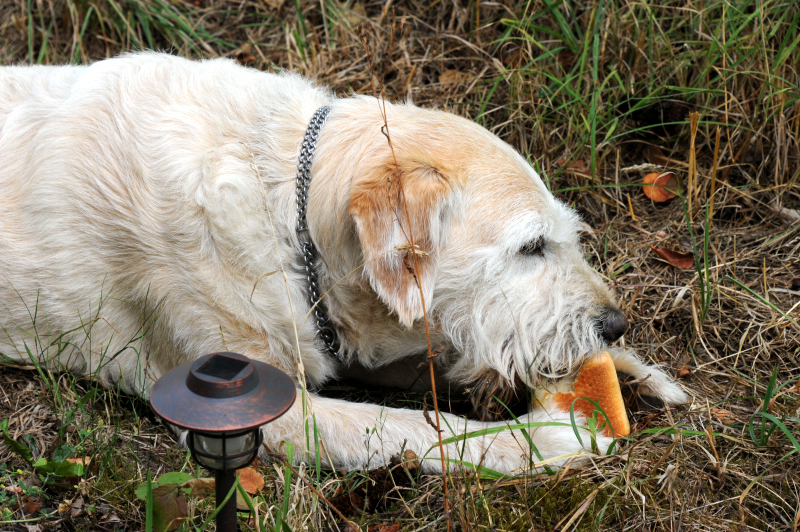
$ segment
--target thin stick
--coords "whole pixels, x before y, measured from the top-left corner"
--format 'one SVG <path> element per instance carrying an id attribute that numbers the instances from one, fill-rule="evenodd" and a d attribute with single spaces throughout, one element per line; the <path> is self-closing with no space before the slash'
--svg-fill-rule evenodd
<path id="1" fill-rule="evenodd" d="M 408 228 L 412 254 L 414 261 L 414 277 L 420 294 L 426 337 L 428 357 L 433 397 L 433 403 L 436 419 L 436 428 L 438 437 L 443 480 L 444 507 L 447 521 L 447 531 L 451 531 L 451 521 L 449 513 L 449 506 L 447 482 L 447 473 L 437 397 L 436 392 L 435 379 L 433 363 L 434 356 L 430 337 L 429 323 L 424 295 L 419 278 L 420 270 L 414 237 L 403 186 L 402 176 L 391 139 L 386 112 L 385 101 L 385 91 L 381 77 L 377 76 L 371 59 L 371 54 L 366 41 L 366 36 L 362 34 L 362 43 L 365 49 L 368 63 L 374 79 L 377 79 L 380 86 L 380 103 L 379 107 L 384 124 L 385 132 L 392 156 L 399 187 L 401 203 L 401 209 L 405 217 Z M 375 88 L 373 80 L 373 93 Z"/>

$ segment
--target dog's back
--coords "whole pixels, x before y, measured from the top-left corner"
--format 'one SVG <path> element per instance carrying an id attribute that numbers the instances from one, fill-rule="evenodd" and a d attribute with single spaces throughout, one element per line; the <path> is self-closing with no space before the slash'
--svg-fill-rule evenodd
<path id="1" fill-rule="evenodd" d="M 49 115 L 68 98 L 75 83 L 86 70 L 86 67 L 44 66 L 11 66 L 0 68 L 0 135 L 6 139 L 19 135 L 26 130 L 34 132 L 44 123 Z M 14 118 L 25 116 L 24 125 Z"/>
<path id="2" fill-rule="evenodd" d="M 99 365 L 88 357 L 110 356 L 144 333 L 143 312 L 155 315 L 155 303 L 169 296 L 170 304 L 189 309 L 208 304 L 219 281 L 210 274 L 209 258 L 213 259 L 203 226 L 209 214 L 202 204 L 203 187 L 221 187 L 215 180 L 233 165 L 257 186 L 246 149 L 270 125 L 305 111 L 312 114 L 323 91 L 297 75 L 270 75 L 242 67 L 227 59 L 195 62 L 163 54 L 139 53 L 80 67 L 0 67 L 0 354 L 19 360 L 28 359 L 26 346 L 42 360 L 56 356 L 64 365 L 79 371 L 95 371 Z M 146 352 L 116 359 L 129 368 L 112 371 L 108 379 L 138 374 Z M 163 332 L 161 342 L 173 342 L 179 334 Z M 289 169 L 294 168 L 289 156 L 277 153 Z M 300 132 L 306 126 L 304 117 L 295 126 Z M 269 148 L 280 148 L 280 134 Z M 172 347 L 177 354 L 189 349 Z M 141 384 L 127 387 L 140 392 Z M 229 214 L 235 224 L 237 210 Z"/>

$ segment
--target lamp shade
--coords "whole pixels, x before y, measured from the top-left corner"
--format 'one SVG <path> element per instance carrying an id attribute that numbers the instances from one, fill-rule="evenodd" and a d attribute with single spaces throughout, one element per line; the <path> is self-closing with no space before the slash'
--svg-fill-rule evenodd
<path id="1" fill-rule="evenodd" d="M 165 374 L 153 385 L 150 395 L 151 405 L 155 412 L 166 421 L 180 428 L 194 432 L 212 435 L 216 433 L 239 433 L 268 423 L 281 416 L 291 407 L 296 397 L 295 385 L 291 378 L 279 369 L 263 362 L 255 361 L 237 353 L 221 352 L 203 356 L 195 361 L 177 367 Z"/>

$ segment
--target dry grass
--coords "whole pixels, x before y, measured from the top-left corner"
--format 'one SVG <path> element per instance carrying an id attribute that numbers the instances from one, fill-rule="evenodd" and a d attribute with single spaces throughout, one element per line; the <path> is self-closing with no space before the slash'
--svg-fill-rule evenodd
<path id="1" fill-rule="evenodd" d="M 191 57 L 232 56 L 259 69 L 290 68 L 330 85 L 340 94 L 374 93 L 368 58 L 373 60 L 389 99 L 412 99 L 417 105 L 444 107 L 484 124 L 527 156 L 558 195 L 573 204 L 596 231 L 585 239 L 588 258 L 618 289 L 632 328 L 624 341 L 648 360 L 669 366 L 695 398 L 689 409 L 630 412 L 636 432 L 619 455 L 556 476 L 490 481 L 454 474 L 450 491 L 453 527 L 464 530 L 797 530 L 800 517 L 800 410 L 800 279 L 800 148 L 799 11 L 795 2 L 664 2 L 660 7 L 617 1 L 576 4 L 540 0 L 518 5 L 495 2 L 407 2 L 384 9 L 377 3 L 351 5 L 336 2 L 107 0 L 10 0 L 0 4 L 0 64 L 89 62 L 137 47 L 156 48 Z M 0 420 L 9 419 L 11 435 L 28 443 L 35 457 L 49 455 L 56 432 L 68 421 L 62 442 L 98 456 L 98 465 L 79 482 L 46 479 L 38 496 L 34 485 L 43 483 L 10 448 L 0 446 L 4 486 L 23 486 L 41 499 L 43 509 L 28 513 L 18 489 L 0 496 L 0 529 L 85 530 L 141 529 L 144 509 L 131 493 L 145 473 L 185 468 L 186 458 L 144 405 L 102 390 L 67 420 L 63 417 L 93 385 L 66 376 L 42 377 L 36 371 L 4 367 L 1 371 Z M 363 528 L 399 523 L 404 530 L 444 530 L 442 479 L 384 472 L 341 475 L 310 470 L 300 472 Z M 338 529 L 342 520 L 295 477 L 286 516 L 292 528 Z M 661 205 L 647 201 L 638 185 L 646 171 L 674 170 L 684 184 L 684 196 Z M 275 464 L 262 467 L 270 487 L 259 500 L 270 527 L 284 501 L 284 469 Z M 695 267 L 681 270 L 658 259 L 649 245 L 695 254 Z M 209 511 L 209 501 L 189 502 L 197 525 Z M 388 399 L 397 403 L 418 401 L 406 395 Z M 72 511 L 79 495 L 85 506 Z"/>

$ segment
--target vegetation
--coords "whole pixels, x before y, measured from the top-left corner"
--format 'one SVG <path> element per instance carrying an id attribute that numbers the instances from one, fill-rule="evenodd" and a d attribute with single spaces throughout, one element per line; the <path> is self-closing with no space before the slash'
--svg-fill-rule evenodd
<path id="1" fill-rule="evenodd" d="M 260 70 L 290 68 L 331 86 L 339 95 L 382 92 L 387 99 L 447 108 L 489 128 L 528 157 L 553 192 L 574 206 L 594 229 L 585 239 L 587 257 L 617 288 L 632 328 L 623 341 L 647 360 L 668 366 L 695 399 L 688 408 L 639 410 L 632 396 L 630 416 L 635 432 L 616 455 L 544 476 L 494 480 L 458 473 L 447 478 L 451 527 L 464 530 L 797 530 L 800 522 L 800 194 L 800 9 L 794 0 L 624 2 L 620 0 L 500 2 L 373 2 L 254 0 L 7 0 L 0 4 L 0 64 L 85 63 L 144 47 L 190 57 L 228 56 Z M 0 418 L 4 435 L 0 450 L 0 530 L 139 530 L 146 526 L 146 505 L 133 494 L 140 483 L 168 472 L 202 474 L 144 403 L 70 375 L 49 373 L 47 368 L 0 366 Z M 267 487 L 254 497 L 256 514 L 242 528 L 346 530 L 342 514 L 366 531 L 447 529 L 442 478 L 422 476 L 409 467 L 347 474 L 312 467 L 291 471 L 278 455 L 259 466 Z M 645 173 L 672 171 L 681 183 L 672 200 L 655 203 L 641 192 Z M 189 496 L 185 528 L 200 527 L 213 511 L 213 500 Z M 410 394 L 386 395 L 338 387 L 326 393 L 404 404 L 423 401 Z M 87 456 L 92 460 L 80 467 L 64 465 Z"/>

